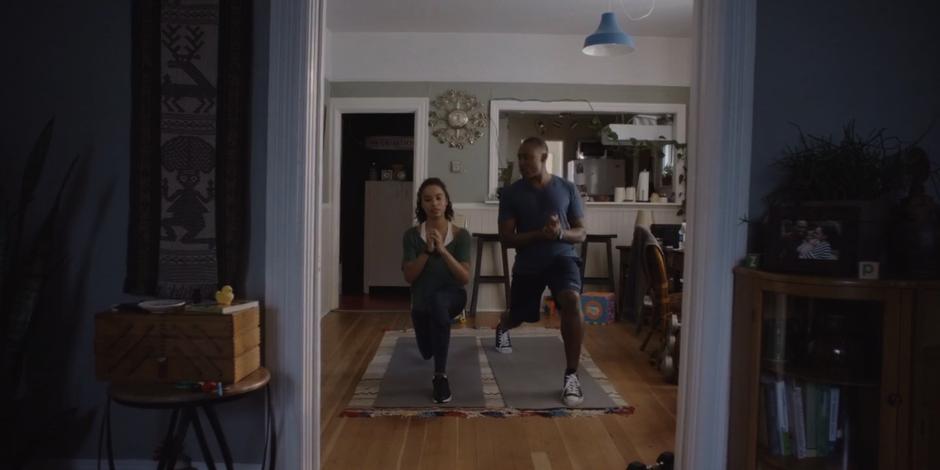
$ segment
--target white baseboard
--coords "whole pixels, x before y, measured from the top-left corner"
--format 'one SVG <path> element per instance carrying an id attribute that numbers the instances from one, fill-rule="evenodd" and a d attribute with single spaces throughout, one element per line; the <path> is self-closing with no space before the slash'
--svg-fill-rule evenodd
<path id="1" fill-rule="evenodd" d="M 37 464 L 31 468 L 35 470 L 49 469 L 64 470 L 99 470 L 99 465 L 97 459 L 81 459 L 77 460 L 67 460 L 49 461 L 43 464 Z M 120 460 L 115 460 L 115 468 L 119 470 L 151 470 L 155 468 L 157 463 L 153 460 L 139 459 L 122 459 Z M 234 470 L 260 470 L 261 464 L 254 464 L 234 463 Z M 206 469 L 206 465 L 202 462 L 193 462 L 192 466 L 200 470 Z M 100 468 L 105 470 L 109 468 L 106 459 L 102 459 Z M 225 462 L 217 462 L 215 465 L 217 469 L 225 469 Z"/>

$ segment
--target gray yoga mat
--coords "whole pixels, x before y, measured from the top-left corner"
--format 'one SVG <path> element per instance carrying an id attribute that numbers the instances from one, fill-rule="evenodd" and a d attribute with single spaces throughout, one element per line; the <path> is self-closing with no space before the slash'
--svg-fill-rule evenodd
<path id="1" fill-rule="evenodd" d="M 504 401 L 507 407 L 519 409 L 547 409 L 565 407 L 561 399 L 566 361 L 561 337 L 512 337 L 513 352 L 509 354 L 500 353 L 495 350 L 492 337 L 482 339 L 486 355 Z M 617 406 L 595 380 L 586 371 L 580 370 L 579 375 L 585 401 L 577 408 L 609 408 Z"/>
<path id="2" fill-rule="evenodd" d="M 388 367 L 380 385 L 374 406 L 380 408 L 422 408 L 431 406 L 448 407 L 484 407 L 485 405 L 476 337 L 451 337 L 447 372 L 453 396 L 452 402 L 444 404 L 433 404 L 432 396 L 433 359 L 425 360 L 421 357 L 417 347 L 415 337 L 398 338 Z"/>

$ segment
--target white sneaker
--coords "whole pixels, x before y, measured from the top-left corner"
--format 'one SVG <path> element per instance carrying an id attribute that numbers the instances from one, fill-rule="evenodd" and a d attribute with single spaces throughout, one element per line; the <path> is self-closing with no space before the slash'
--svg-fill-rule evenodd
<path id="1" fill-rule="evenodd" d="M 503 329 L 501 323 L 496 326 L 495 350 L 501 353 L 506 354 L 512 353 L 512 348 L 509 330 Z"/>
<path id="2" fill-rule="evenodd" d="M 564 385 L 562 398 L 566 406 L 573 407 L 580 405 L 583 401 L 583 395 L 578 375 L 574 373 L 572 374 L 566 374 L 564 378 Z"/>

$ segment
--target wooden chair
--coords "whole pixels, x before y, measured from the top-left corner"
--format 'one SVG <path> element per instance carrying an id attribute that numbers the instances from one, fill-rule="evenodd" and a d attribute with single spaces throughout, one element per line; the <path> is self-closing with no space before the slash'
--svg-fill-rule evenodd
<path id="1" fill-rule="evenodd" d="M 662 249 L 657 245 L 650 245 L 646 247 L 646 257 L 650 282 L 647 294 L 653 302 L 651 307 L 644 306 L 643 313 L 644 319 L 652 326 L 641 345 L 641 351 L 646 348 L 654 333 L 661 331 L 663 320 L 670 310 L 669 285 L 669 279 L 665 264 L 665 259 Z"/>
<path id="2" fill-rule="evenodd" d="M 640 351 L 644 351 L 655 333 L 659 333 L 662 347 L 657 351 L 651 353 L 651 358 L 671 381 L 678 371 L 679 323 L 681 316 L 682 292 L 671 292 L 670 285 L 670 280 L 663 251 L 658 245 L 649 245 L 647 253 L 648 267 L 651 281 L 648 293 L 652 301 L 652 306 L 644 309 L 644 314 L 647 318 L 651 327 L 641 345 Z"/>

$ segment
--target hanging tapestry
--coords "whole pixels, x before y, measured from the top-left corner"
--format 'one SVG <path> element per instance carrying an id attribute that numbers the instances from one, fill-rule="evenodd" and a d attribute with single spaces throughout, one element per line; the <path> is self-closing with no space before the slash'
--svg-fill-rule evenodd
<path id="1" fill-rule="evenodd" d="M 135 3 L 134 56 L 133 69 L 134 91 L 129 240 L 125 290 L 130 293 L 191 300 L 210 298 L 220 284 L 229 284 L 242 293 L 246 255 L 249 148 L 250 0 L 140 0 Z"/>

